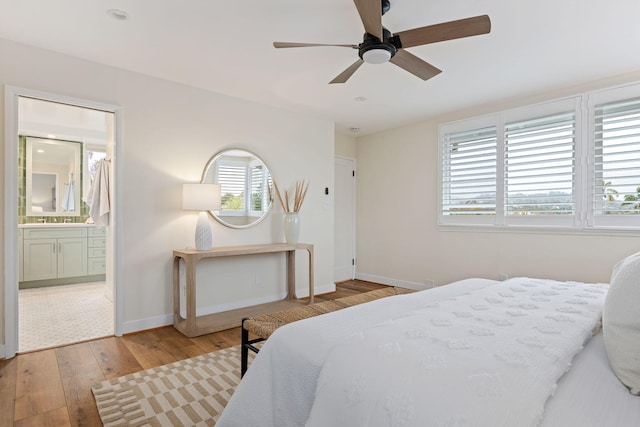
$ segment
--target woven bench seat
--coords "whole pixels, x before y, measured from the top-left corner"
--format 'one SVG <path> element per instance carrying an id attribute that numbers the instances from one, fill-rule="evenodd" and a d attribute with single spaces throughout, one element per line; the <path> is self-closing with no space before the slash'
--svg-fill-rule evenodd
<path id="1" fill-rule="evenodd" d="M 387 297 L 397 295 L 415 292 L 414 290 L 397 287 L 389 287 L 367 292 L 332 300 L 297 307 L 263 315 L 242 319 L 241 375 L 243 376 L 247 369 L 248 357 L 248 349 L 257 353 L 259 350 L 253 344 L 263 341 L 269 338 L 276 329 L 286 324 L 296 321 L 332 312 L 349 307 Z M 249 333 L 259 337 L 249 341 Z"/>

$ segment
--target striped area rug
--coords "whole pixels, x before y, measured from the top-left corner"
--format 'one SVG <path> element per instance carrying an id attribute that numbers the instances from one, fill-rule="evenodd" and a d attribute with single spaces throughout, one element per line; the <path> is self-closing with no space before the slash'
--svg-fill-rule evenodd
<path id="1" fill-rule="evenodd" d="M 143 426 L 213 426 L 233 393 L 240 380 L 240 345 L 210 353 L 95 384 L 92 388 L 100 417 L 105 427 Z M 251 361 L 254 353 L 249 352 Z"/>

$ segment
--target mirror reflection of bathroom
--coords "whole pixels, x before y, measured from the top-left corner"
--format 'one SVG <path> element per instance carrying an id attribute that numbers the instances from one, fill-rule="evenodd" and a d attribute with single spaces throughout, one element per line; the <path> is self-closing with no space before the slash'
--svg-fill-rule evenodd
<path id="1" fill-rule="evenodd" d="M 80 216 L 80 187 L 75 184 L 80 176 L 80 154 L 82 150 L 82 144 L 78 142 L 57 140 L 29 137 L 25 137 L 26 143 L 26 173 L 25 192 L 26 216 L 49 216 L 53 215 Z"/>
<path id="2" fill-rule="evenodd" d="M 22 353 L 84 341 L 114 334 L 113 284 L 106 268 L 113 254 L 108 247 L 108 227 L 97 227 L 90 214 L 92 189 L 102 162 L 109 162 L 113 148 L 114 120 L 113 113 L 28 97 L 19 97 L 18 122 L 19 129 L 18 188 L 19 289 L 18 352 Z"/>
<path id="3" fill-rule="evenodd" d="M 36 173 L 35 171 L 32 175 L 33 184 L 32 195 L 32 199 L 34 203 L 33 210 L 39 213 L 55 211 L 57 203 L 58 178 L 56 174 L 46 173 Z"/>

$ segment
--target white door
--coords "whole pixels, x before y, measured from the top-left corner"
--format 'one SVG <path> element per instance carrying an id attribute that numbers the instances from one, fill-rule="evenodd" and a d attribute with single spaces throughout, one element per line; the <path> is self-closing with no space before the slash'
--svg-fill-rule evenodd
<path id="1" fill-rule="evenodd" d="M 355 163 L 353 159 L 336 157 L 335 161 L 334 228 L 334 240 L 335 244 L 334 251 L 334 282 L 338 282 L 355 278 L 355 232 Z"/>

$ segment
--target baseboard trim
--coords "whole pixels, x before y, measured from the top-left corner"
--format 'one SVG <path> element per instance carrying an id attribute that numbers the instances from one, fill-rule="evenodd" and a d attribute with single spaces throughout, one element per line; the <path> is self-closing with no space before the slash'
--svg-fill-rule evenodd
<path id="1" fill-rule="evenodd" d="M 391 286 L 397 286 L 409 289 L 418 290 L 416 291 L 423 290 L 433 287 L 428 285 L 415 282 L 404 281 L 396 279 L 390 278 L 356 272 L 356 279 L 377 283 L 386 285 Z"/>
<path id="2" fill-rule="evenodd" d="M 145 331 L 171 325 L 173 324 L 173 314 L 168 314 L 166 315 L 158 316 L 132 321 L 127 322 L 123 322 L 122 329 L 123 335 Z"/>
<path id="3" fill-rule="evenodd" d="M 19 290 L 27 289 L 47 287 L 65 285 L 96 282 L 103 282 L 107 279 L 105 274 L 100 274 L 98 275 L 93 275 L 72 277 L 56 279 L 39 280 L 31 281 L 27 281 L 19 282 Z"/>
<path id="4" fill-rule="evenodd" d="M 319 286 L 314 287 L 314 295 L 319 295 L 334 292 L 336 291 L 336 285 L 333 283 L 325 285 Z M 296 290 L 298 298 L 304 298 L 309 296 L 309 292 L 308 288 L 303 288 L 305 289 L 300 289 Z"/>
<path id="5" fill-rule="evenodd" d="M 123 334 L 129 334 L 154 329 L 161 327 L 168 326 L 173 324 L 173 314 L 168 314 L 127 322 L 123 322 Z M 197 315 L 199 316 L 221 312 L 283 299 L 287 295 L 285 294 L 275 296 L 263 297 L 206 307 L 197 310 Z M 336 286 L 332 283 L 314 288 L 314 294 L 318 295 L 326 293 L 335 292 Z M 302 289 L 296 289 L 296 294 L 298 298 L 304 298 L 309 296 L 308 288 Z"/>

